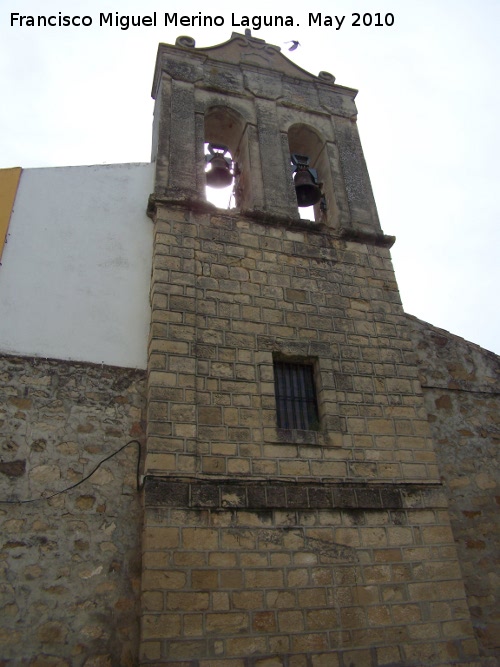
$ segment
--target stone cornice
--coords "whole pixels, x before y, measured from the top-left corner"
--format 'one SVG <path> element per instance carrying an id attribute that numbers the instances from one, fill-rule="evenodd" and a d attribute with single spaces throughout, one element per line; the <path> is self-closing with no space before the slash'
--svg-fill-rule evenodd
<path id="1" fill-rule="evenodd" d="M 410 483 L 324 482 L 298 482 L 275 480 L 237 480 L 229 478 L 212 478 L 198 479 L 147 475 L 144 481 L 144 495 L 146 507 L 180 507 L 194 509 L 248 509 L 253 510 L 294 509 L 360 509 L 378 510 L 387 509 L 416 509 L 441 507 L 446 508 L 447 502 L 441 483 Z"/>

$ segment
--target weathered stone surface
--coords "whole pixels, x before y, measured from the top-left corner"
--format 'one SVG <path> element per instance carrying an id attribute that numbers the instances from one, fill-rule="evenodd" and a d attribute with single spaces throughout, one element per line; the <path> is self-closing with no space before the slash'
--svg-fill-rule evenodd
<path id="1" fill-rule="evenodd" d="M 278 646 L 281 663 L 309 665 L 311 656 L 326 655 L 342 664 L 377 665 L 375 647 L 397 654 L 401 665 L 449 663 L 448 646 L 455 656 L 478 656 L 432 441 L 406 317 L 399 302 L 388 251 L 380 246 L 341 240 L 334 234 L 259 222 L 235 212 L 219 217 L 189 211 L 180 226 L 175 205 L 157 207 L 156 238 L 170 231 L 169 257 L 180 259 L 176 269 L 163 269 L 159 280 L 153 261 L 152 295 L 161 294 L 155 313 L 163 328 L 152 326 L 148 394 L 150 401 L 146 466 L 143 594 L 144 606 L 141 651 L 144 664 L 175 664 L 192 658 L 209 664 L 213 657 L 212 633 L 217 635 L 217 661 L 247 665 L 249 652 L 265 664 L 273 646 Z M 277 428 L 273 370 L 273 357 L 314 360 L 320 418 L 319 430 L 305 432 Z M 491 479 L 481 475 L 477 483 L 488 488 Z M 158 355 L 168 348 L 160 370 Z M 190 346 L 175 349 L 179 341 Z"/>
<path id="2" fill-rule="evenodd" d="M 229 478 L 216 484 L 174 481 L 172 477 L 158 477 L 148 476 L 145 481 L 144 490 L 144 502 L 146 507 L 165 507 L 219 509 L 230 507 L 253 509 L 342 509 L 387 509 L 439 507 L 446 510 L 447 504 L 444 496 L 436 485 L 394 484 L 376 484 L 329 483 L 319 486 L 315 483 L 288 483 L 275 481 L 273 486 L 249 480 L 234 481 Z M 81 496 L 81 505 L 93 503 L 94 498 Z"/>
<path id="3" fill-rule="evenodd" d="M 401 655 L 395 665 L 429 665 L 436 662 L 432 655 L 451 646 L 456 655 L 475 654 L 469 617 L 463 594 L 460 569 L 450 556 L 453 551 L 453 538 L 444 514 L 423 509 L 386 511 L 374 510 L 275 510 L 268 512 L 243 509 L 198 511 L 169 508 L 161 511 L 147 510 L 148 532 L 171 537 L 145 543 L 144 558 L 143 599 L 149 601 L 148 613 L 143 616 L 143 664 L 183 664 L 173 659 L 194 650 L 200 658 L 200 664 L 235 665 L 279 664 L 284 665 L 353 665 L 353 653 L 366 652 L 362 665 L 379 667 L 372 647 L 378 647 L 380 654 Z M 211 653 L 205 639 L 216 635 L 219 658 L 201 657 Z M 429 656 L 417 663 L 412 656 L 422 650 Z M 273 647 L 280 647 L 272 660 L 269 653 Z M 438 513 L 445 522 L 435 526 Z M 451 664 L 445 656 L 438 664 Z M 467 660 L 452 662 L 465 666 Z M 430 522 L 429 531 L 420 529 Z M 162 569 L 161 562 L 171 565 Z"/>
<path id="4" fill-rule="evenodd" d="M 158 203 L 151 292 L 156 314 L 164 323 L 159 330 L 153 321 L 150 345 L 148 448 L 146 470 L 158 474 L 198 470 L 205 475 L 252 475 L 269 478 L 279 477 L 310 482 L 315 479 L 416 483 L 439 479 L 415 365 L 406 359 L 412 351 L 387 249 L 367 244 L 342 241 L 333 230 L 314 231 L 262 221 L 258 222 L 235 211 L 211 216 L 187 210 L 181 223 L 178 219 L 181 207 Z M 273 376 L 273 358 L 278 356 L 313 360 L 316 366 L 318 407 L 321 416 L 318 430 L 307 431 L 277 428 Z M 157 260 L 163 267 L 167 249 L 171 267 L 157 270 Z"/>
<path id="5" fill-rule="evenodd" d="M 498 556 L 500 549 L 500 476 L 498 462 L 498 454 L 500 443 L 500 360 L 498 356 L 460 338 L 412 317 L 408 317 L 411 326 L 420 378 L 424 392 L 424 398 L 441 473 L 446 486 L 454 537 L 457 546 L 473 623 L 480 646 L 484 655 L 498 655 L 500 651 L 500 576 Z"/>
<path id="6" fill-rule="evenodd" d="M 72 489 L 64 490 L 78 483 L 96 467 L 99 462 L 133 439 L 143 437 L 141 425 L 144 411 L 144 373 L 131 370 L 67 362 L 3 356 L 0 360 L 0 473 L 0 500 L 9 502 L 0 504 L 0 565 L 2 573 L 0 652 L 2 665 L 35 665 L 47 667 L 94 667 L 137 664 L 138 638 L 138 585 L 140 574 L 140 506 L 136 482 L 138 447 L 132 444 L 111 458 L 89 479 Z"/>
<path id="7" fill-rule="evenodd" d="M 9 477 L 20 477 L 25 474 L 26 466 L 26 460 L 15 460 L 8 462 L 0 462 L 0 473 L 1 473 Z"/>

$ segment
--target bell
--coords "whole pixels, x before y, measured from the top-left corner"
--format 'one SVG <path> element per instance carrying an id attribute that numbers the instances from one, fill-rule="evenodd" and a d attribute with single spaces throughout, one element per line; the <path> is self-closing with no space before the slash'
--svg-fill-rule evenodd
<path id="1" fill-rule="evenodd" d="M 209 169 L 206 173 L 206 179 L 208 187 L 219 188 L 224 188 L 230 185 L 233 180 L 233 175 L 231 172 L 231 168 L 232 162 L 230 158 L 225 156 L 227 149 L 225 146 L 217 146 L 209 143 L 208 149 L 210 154 L 205 156 L 206 161 L 209 166 Z"/>
<path id="2" fill-rule="evenodd" d="M 233 177 L 230 171 L 230 168 L 225 159 L 222 155 L 217 154 L 209 161 L 210 169 L 206 174 L 207 186 L 215 188 L 223 188 L 228 186 L 232 183 Z"/>
<path id="3" fill-rule="evenodd" d="M 322 195 L 320 187 L 316 183 L 314 177 L 308 169 L 299 169 L 294 176 L 294 182 L 298 204 L 299 207 L 308 207 L 317 204 L 320 200 Z"/>

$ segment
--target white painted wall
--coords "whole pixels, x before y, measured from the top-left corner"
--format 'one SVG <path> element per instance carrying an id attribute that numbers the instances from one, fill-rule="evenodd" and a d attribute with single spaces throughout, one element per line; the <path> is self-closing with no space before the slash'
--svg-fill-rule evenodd
<path id="1" fill-rule="evenodd" d="M 153 164 L 120 164 L 23 170 L 0 268 L 0 353 L 6 353 L 85 361 L 145 369 L 150 316 L 149 291 L 152 255 L 153 222 L 145 214 L 149 194 L 153 191 Z"/>

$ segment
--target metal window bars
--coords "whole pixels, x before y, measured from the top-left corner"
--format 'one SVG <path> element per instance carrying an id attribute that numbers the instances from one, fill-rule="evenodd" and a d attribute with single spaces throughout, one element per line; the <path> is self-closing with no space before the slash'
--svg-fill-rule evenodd
<path id="1" fill-rule="evenodd" d="M 277 418 L 278 428 L 308 430 L 318 430 L 319 420 L 314 380 L 314 373 L 312 365 L 306 364 L 274 361 L 275 393 L 277 409 Z"/>

